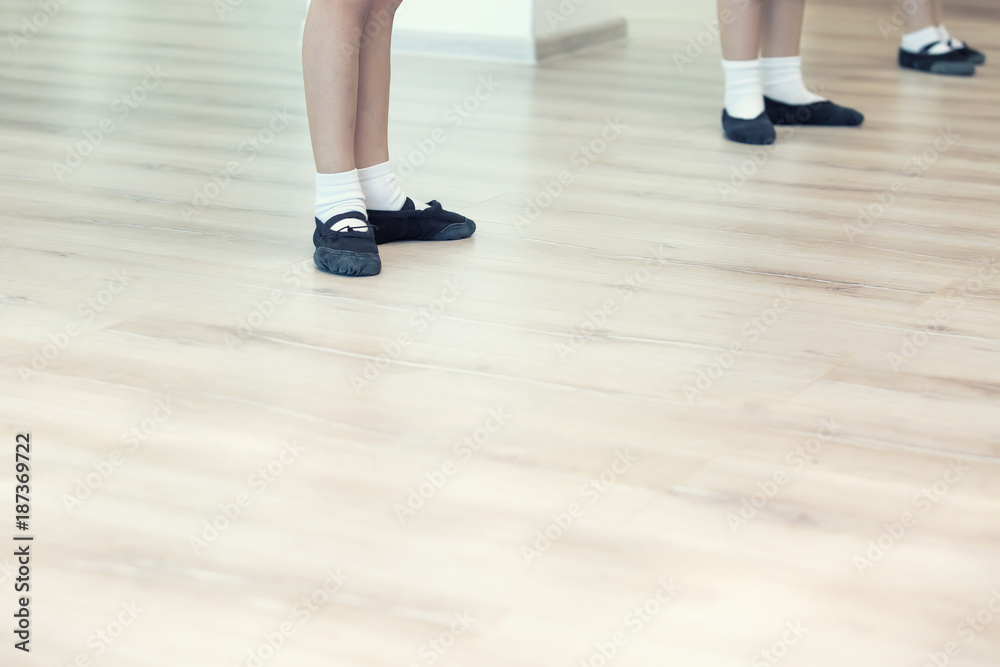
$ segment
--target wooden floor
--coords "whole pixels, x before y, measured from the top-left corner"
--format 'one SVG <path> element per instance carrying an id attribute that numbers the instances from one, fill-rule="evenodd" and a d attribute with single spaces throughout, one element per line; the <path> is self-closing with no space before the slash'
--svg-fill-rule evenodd
<path id="1" fill-rule="evenodd" d="M 391 142 L 412 196 L 437 199 L 477 220 L 479 232 L 467 242 L 387 245 L 376 279 L 341 279 L 316 272 L 311 259 L 312 172 L 297 45 L 302 16 L 298 3 L 247 0 L 220 19 L 210 2 L 69 2 L 32 38 L 0 49 L 2 396 L 2 523 L 13 522 L 12 451 L 17 432 L 33 433 L 33 652 L 12 650 L 13 548 L 2 548 L 3 666 L 244 667 L 547 667 L 614 664 L 629 667 L 998 665 L 1000 638 L 1000 225 L 998 219 L 1000 16 L 991 0 L 951 4 L 951 30 L 987 52 L 991 61 L 971 80 L 930 77 L 895 68 L 896 35 L 880 36 L 889 3 L 811 2 L 804 50 L 808 82 L 868 115 L 861 130 L 781 129 L 774 150 L 727 144 L 720 131 L 721 76 L 709 2 L 628 0 L 629 42 L 533 68 L 481 62 L 396 57 Z M 6 34 L 39 10 L 34 1 L 12 0 L 1 11 Z"/>

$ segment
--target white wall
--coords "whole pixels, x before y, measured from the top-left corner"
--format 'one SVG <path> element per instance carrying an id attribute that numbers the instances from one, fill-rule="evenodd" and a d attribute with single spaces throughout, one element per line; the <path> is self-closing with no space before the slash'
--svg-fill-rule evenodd
<path id="1" fill-rule="evenodd" d="M 401 30 L 434 33 L 519 37 L 529 33 L 531 24 L 530 0 L 404 0 L 397 11 L 394 28 Z"/>
<path id="2" fill-rule="evenodd" d="M 617 0 L 534 0 L 532 9 L 533 21 L 533 35 L 538 36 L 545 36 L 562 31 L 576 31 L 591 26 L 609 22 L 621 18 Z"/>
<path id="3" fill-rule="evenodd" d="M 517 62 L 532 62 L 556 53 L 574 50 L 622 37 L 624 33 L 624 22 L 615 0 L 404 0 L 397 12 L 394 33 L 394 47 L 397 51 L 505 60 Z"/>

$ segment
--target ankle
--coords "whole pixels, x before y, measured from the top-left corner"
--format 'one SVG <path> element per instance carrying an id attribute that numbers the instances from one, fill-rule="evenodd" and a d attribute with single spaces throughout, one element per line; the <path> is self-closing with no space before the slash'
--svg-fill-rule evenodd
<path id="1" fill-rule="evenodd" d="M 373 210 L 397 211 L 402 208 L 407 198 L 400 185 L 390 162 L 386 161 L 375 165 L 357 170 L 359 182 L 364 194 L 367 208 Z"/>

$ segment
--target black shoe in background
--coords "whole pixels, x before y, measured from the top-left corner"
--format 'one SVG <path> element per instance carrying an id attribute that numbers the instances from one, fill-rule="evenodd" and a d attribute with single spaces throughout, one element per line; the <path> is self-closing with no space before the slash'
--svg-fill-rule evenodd
<path id="1" fill-rule="evenodd" d="M 960 48 L 941 54 L 933 55 L 929 54 L 930 49 L 940 42 L 936 42 L 926 46 L 918 53 L 913 53 L 900 49 L 898 56 L 899 67 L 936 74 L 958 76 L 971 76 L 975 74 L 975 65 L 967 59 Z"/>

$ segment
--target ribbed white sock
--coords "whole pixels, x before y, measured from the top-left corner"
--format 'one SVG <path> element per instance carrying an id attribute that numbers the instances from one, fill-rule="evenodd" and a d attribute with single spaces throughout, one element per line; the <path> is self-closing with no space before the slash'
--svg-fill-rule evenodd
<path id="1" fill-rule="evenodd" d="M 930 44 L 935 44 L 927 53 L 930 55 L 940 55 L 954 50 L 947 39 L 943 38 L 938 26 L 928 26 L 928 27 L 909 33 L 902 35 L 901 48 L 905 51 L 912 53 L 918 53 Z"/>
<path id="2" fill-rule="evenodd" d="M 942 40 L 947 43 L 954 49 L 961 49 L 966 45 L 963 41 L 951 36 L 946 28 L 943 24 L 936 27 Z"/>
<path id="3" fill-rule="evenodd" d="M 352 211 L 357 211 L 364 214 L 366 210 L 365 196 L 358 178 L 358 169 L 332 174 L 316 173 L 316 188 L 315 215 L 322 223 L 337 215 Z M 359 219 L 349 218 L 340 221 L 332 227 L 333 231 L 348 227 L 361 228 L 365 226 Z"/>
<path id="4" fill-rule="evenodd" d="M 800 56 L 761 58 L 760 63 L 763 93 L 768 98 L 790 105 L 800 105 L 813 104 L 826 99 L 811 92 L 805 85 L 803 80 Z"/>
<path id="5" fill-rule="evenodd" d="M 725 76 L 725 109 L 731 117 L 741 119 L 754 119 L 764 111 L 763 95 L 759 60 L 737 61 L 731 61 L 723 59 L 722 63 Z"/>
<path id="6" fill-rule="evenodd" d="M 372 210 L 387 211 L 396 211 L 401 210 L 407 198 L 399 184 L 395 173 L 390 162 L 385 162 L 358 170 L 359 180 L 365 196 L 367 207 Z M 423 208 L 417 204 L 418 209 Z"/>

